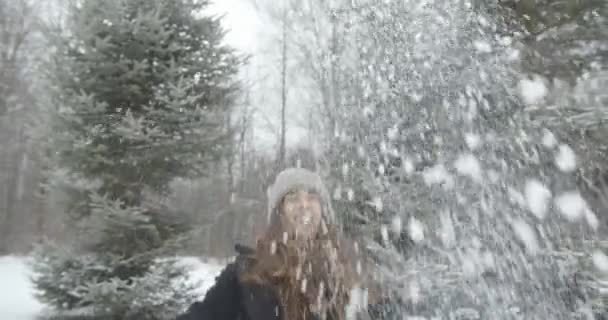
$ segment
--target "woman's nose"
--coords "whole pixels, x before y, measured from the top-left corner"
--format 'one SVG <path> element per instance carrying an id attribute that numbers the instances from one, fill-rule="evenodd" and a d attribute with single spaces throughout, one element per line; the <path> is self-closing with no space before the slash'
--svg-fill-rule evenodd
<path id="1" fill-rule="evenodd" d="M 300 197 L 298 197 L 298 202 L 300 207 L 303 208 L 308 208 L 309 206 L 309 202 L 305 195 L 300 195 Z"/>
<path id="2" fill-rule="evenodd" d="M 309 202 L 303 199 L 300 199 L 299 204 L 301 208 L 308 208 L 309 206 Z"/>

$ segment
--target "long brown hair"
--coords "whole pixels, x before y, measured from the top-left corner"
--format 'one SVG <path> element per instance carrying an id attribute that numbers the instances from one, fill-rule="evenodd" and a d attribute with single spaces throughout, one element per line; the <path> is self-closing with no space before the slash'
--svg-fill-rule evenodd
<path id="1" fill-rule="evenodd" d="M 311 320 L 315 314 L 321 319 L 329 318 L 334 319 L 344 319 L 345 308 L 349 301 L 350 290 L 356 286 L 365 287 L 365 260 L 362 256 L 356 242 L 346 240 L 335 226 L 322 224 L 316 237 L 312 240 L 305 241 L 292 238 L 287 238 L 278 216 L 275 214 L 268 229 L 257 242 L 256 250 L 249 261 L 253 261 L 245 272 L 239 276 L 243 282 L 271 286 L 277 294 L 283 311 L 283 319 L 296 320 Z"/>

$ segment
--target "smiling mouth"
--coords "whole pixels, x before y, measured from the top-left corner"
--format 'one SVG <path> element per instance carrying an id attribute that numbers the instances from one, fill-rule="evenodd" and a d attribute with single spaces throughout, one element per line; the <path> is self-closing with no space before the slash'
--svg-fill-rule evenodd
<path id="1" fill-rule="evenodd" d="M 302 222 L 305 224 L 309 224 L 311 220 L 312 219 L 308 216 L 307 216 L 303 218 Z"/>

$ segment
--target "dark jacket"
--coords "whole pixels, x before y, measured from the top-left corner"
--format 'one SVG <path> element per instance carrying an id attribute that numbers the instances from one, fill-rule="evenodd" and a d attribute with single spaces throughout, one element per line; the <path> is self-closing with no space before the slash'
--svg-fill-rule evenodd
<path id="1" fill-rule="evenodd" d="M 216 279 L 216 283 L 207 293 L 202 302 L 196 302 L 190 306 L 186 313 L 178 316 L 176 320 L 284 320 L 281 309 L 279 306 L 279 300 L 272 288 L 253 284 L 247 284 L 240 282 L 238 276 L 247 266 L 247 255 L 253 252 L 253 249 L 241 246 L 236 246 L 238 254 L 236 261 L 228 265 L 220 274 Z M 378 305 L 370 309 L 380 310 Z M 371 314 L 371 319 L 380 319 L 375 316 Z M 326 319 L 329 320 L 343 320 L 341 319 Z M 380 313 L 371 311 L 370 313 Z"/>
<path id="2" fill-rule="evenodd" d="M 283 320 L 278 299 L 272 288 L 256 285 L 241 283 L 238 276 L 247 266 L 247 255 L 253 252 L 253 249 L 242 246 L 236 246 L 238 254 L 236 261 L 228 265 L 220 274 L 216 279 L 215 285 L 209 289 L 203 301 L 197 302 L 190 306 L 186 313 L 178 317 L 176 320 Z"/>

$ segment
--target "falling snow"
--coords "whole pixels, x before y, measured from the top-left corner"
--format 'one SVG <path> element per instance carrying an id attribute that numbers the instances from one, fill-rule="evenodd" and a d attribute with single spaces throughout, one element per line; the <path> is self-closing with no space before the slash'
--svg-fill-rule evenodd
<path id="1" fill-rule="evenodd" d="M 576 168 L 576 156 L 573 150 L 569 146 L 565 145 L 560 145 L 557 153 L 555 157 L 555 163 L 559 170 L 563 172 L 573 172 Z"/>
<path id="2" fill-rule="evenodd" d="M 510 201 L 517 204 L 521 206 L 526 206 L 526 201 L 524 195 L 515 189 L 511 187 L 507 187 L 507 191 Z"/>
<path id="3" fill-rule="evenodd" d="M 377 212 L 381 212 L 383 209 L 383 203 L 381 198 L 379 197 L 374 197 L 372 201 L 371 200 L 370 205 L 372 205 Z"/>
<path id="4" fill-rule="evenodd" d="M 522 99 L 527 105 L 534 105 L 540 102 L 544 99 L 547 94 L 547 88 L 543 80 L 539 78 L 533 79 L 522 79 L 519 84 L 519 92 Z"/>
<path id="5" fill-rule="evenodd" d="M 341 200 L 342 198 L 342 190 L 340 186 L 339 186 L 334 189 L 333 198 L 335 200 Z"/>
<path id="6" fill-rule="evenodd" d="M 520 59 L 521 54 L 520 50 L 513 48 L 507 48 L 506 52 L 506 59 L 511 62 L 516 61 Z"/>
<path id="7" fill-rule="evenodd" d="M 476 40 L 478 41 L 474 41 L 473 45 L 478 52 L 484 53 L 488 53 L 492 52 L 492 47 L 487 41 L 481 40 Z"/>
<path id="8" fill-rule="evenodd" d="M 402 220 L 400 216 L 396 216 L 392 219 L 391 224 L 391 229 L 393 233 L 393 234 L 397 235 L 401 234 L 402 228 Z"/>
<path id="9" fill-rule="evenodd" d="M 453 179 L 451 175 L 447 171 L 443 165 L 437 165 L 433 167 L 425 170 L 424 169 L 423 176 L 424 182 L 429 186 L 437 184 L 441 185 L 445 187 L 450 188 L 453 184 Z"/>
<path id="10" fill-rule="evenodd" d="M 582 197 L 579 192 L 575 191 L 570 191 L 560 195 L 555 199 L 555 203 L 559 211 L 566 220 L 573 222 L 580 220 L 587 211 L 588 210 L 587 205 L 585 201 Z"/>
<path id="11" fill-rule="evenodd" d="M 599 221 L 596 215 L 593 211 L 588 208 L 585 210 L 585 214 L 584 216 L 585 220 L 592 230 L 597 230 L 599 226 Z"/>
<path id="12" fill-rule="evenodd" d="M 524 244 L 529 253 L 535 254 L 539 250 L 539 246 L 535 232 L 531 226 L 522 219 L 518 219 L 512 222 L 512 226 L 518 239 Z"/>
<path id="13" fill-rule="evenodd" d="M 557 139 L 551 131 L 545 129 L 543 135 L 542 140 L 542 144 L 546 147 L 550 149 L 554 148 L 558 143 Z"/>
<path id="14" fill-rule="evenodd" d="M 482 178 L 482 171 L 481 166 L 478 160 L 474 155 L 470 154 L 465 154 L 458 157 L 454 164 L 457 172 L 461 174 L 469 177 L 475 181 L 481 182 Z"/>
<path id="15" fill-rule="evenodd" d="M 479 147 L 481 143 L 481 139 L 479 135 L 472 133 L 469 133 L 465 134 L 465 141 L 467 145 L 470 150 L 474 150 L 478 148 Z"/>
<path id="16" fill-rule="evenodd" d="M 350 169 L 348 164 L 346 163 L 344 163 L 342 167 L 342 173 L 343 177 L 344 177 L 348 176 L 349 172 Z"/>
<path id="17" fill-rule="evenodd" d="M 274 240 L 271 244 L 270 251 L 271 255 L 274 255 L 276 253 L 277 245 L 275 241 Z"/>
<path id="18" fill-rule="evenodd" d="M 386 225 L 382 225 L 381 228 L 381 236 L 384 243 L 388 243 L 389 241 L 389 236 L 388 227 Z"/>
<path id="19" fill-rule="evenodd" d="M 594 266 L 600 271 L 606 273 L 608 273 L 608 256 L 601 251 L 599 250 L 595 250 L 597 251 L 593 252 L 592 259 Z"/>
<path id="20" fill-rule="evenodd" d="M 409 221 L 408 229 L 410 237 L 414 242 L 420 242 L 420 241 L 424 240 L 424 227 L 422 223 L 420 221 L 413 217 L 411 217 Z"/>
<path id="21" fill-rule="evenodd" d="M 357 312 L 364 310 L 368 303 L 367 291 L 358 287 L 355 287 L 350 290 L 349 301 L 345 309 L 345 316 L 346 320 L 357 320 Z"/>
<path id="22" fill-rule="evenodd" d="M 439 236 L 443 246 L 447 248 L 451 248 L 455 244 L 456 238 L 454 226 L 449 212 L 446 211 L 441 214 L 440 218 L 441 226 L 439 232 Z"/>
<path id="23" fill-rule="evenodd" d="M 348 189 L 347 192 L 347 198 L 349 201 L 353 201 L 354 199 L 354 191 L 352 189 Z"/>
<path id="24" fill-rule="evenodd" d="M 525 196 L 528 209 L 539 219 L 544 219 L 549 208 L 551 197 L 551 192 L 544 184 L 539 181 L 535 179 L 531 179 L 526 181 L 525 188 Z"/>
<path id="25" fill-rule="evenodd" d="M 398 131 L 399 132 L 397 127 L 392 127 L 388 129 L 387 133 L 387 137 L 389 140 L 393 140 L 397 139 L 398 135 Z"/>
<path id="26" fill-rule="evenodd" d="M 554 297 L 570 295 L 559 282 L 571 274 L 545 274 L 562 266 L 539 252 L 543 249 L 558 251 L 580 241 L 551 242 L 574 222 L 572 233 L 583 230 L 584 241 L 599 235 L 604 212 L 598 209 L 599 218 L 578 190 L 570 189 L 576 168 L 585 169 L 586 158 L 572 150 L 580 148 L 575 140 L 569 147 L 558 140 L 571 141 L 556 125 L 544 130 L 534 111 L 554 112 L 558 93 L 552 76 L 524 75 L 522 59 L 549 61 L 527 44 L 552 37 L 544 33 L 532 38 L 527 31 L 503 30 L 502 21 L 483 10 L 472 10 L 472 1 L 384 0 L 366 4 L 354 11 L 349 4 L 338 10 L 318 11 L 310 23 L 315 26 L 311 32 L 304 23 L 306 11 L 293 21 L 295 29 L 324 38 L 328 23 L 340 38 L 340 54 L 335 54 L 333 46 L 325 48 L 328 39 L 318 39 L 311 47 L 294 32 L 293 46 L 301 49 L 311 73 L 301 72 L 304 85 L 315 70 L 328 71 L 341 83 L 320 81 L 321 98 L 301 91 L 293 83 L 293 96 L 314 96 L 310 101 L 293 99 L 293 110 L 303 109 L 303 105 L 339 106 L 341 110 L 331 110 L 331 123 L 319 121 L 317 128 L 331 127 L 330 132 L 313 132 L 311 140 L 328 137 L 340 159 L 337 165 L 332 161 L 327 179 L 335 201 L 346 198 L 350 202 L 346 208 L 364 216 L 375 242 L 379 235 L 383 244 L 378 265 L 391 267 L 381 277 L 398 293 L 424 310 L 437 311 L 437 316 L 398 315 L 398 319 L 552 319 L 564 302 Z M 580 259 L 600 273 L 608 274 L 608 258 L 601 242 L 595 247 L 585 247 Z M 352 287 L 346 309 L 346 319 L 357 319 L 356 312 L 367 307 L 367 291 Z M 393 251 L 404 231 L 415 244 L 405 255 Z M 314 285 L 303 278 L 307 274 L 298 266 L 296 278 L 303 294 Z M 344 66 L 352 62 L 341 56 L 343 49 L 355 51 L 353 71 Z M 533 161 L 521 160 L 521 151 L 535 149 L 541 145 Z M 558 252 L 565 265 L 576 262 L 566 251 Z M 367 273 L 367 263 L 356 260 L 356 273 Z M 195 83 L 210 81 L 205 74 L 195 73 Z M 104 30 L 117 29 L 110 20 L 103 19 Z M 300 66 L 299 54 L 289 56 L 294 66 Z M 513 115 L 511 110 L 530 112 L 530 116 Z M 336 214 L 344 209 L 342 201 L 335 202 Z M 235 206 L 241 200 L 232 193 L 230 203 Z M 74 47 L 83 54 L 91 53 L 87 47 Z M 324 118 L 313 111 L 310 122 Z M 270 245 L 271 255 L 277 252 L 277 241 Z M 588 110 L 586 105 L 572 105 L 571 109 Z M 594 301 L 580 301 L 590 309 Z M 288 234 L 283 232 L 282 243 L 288 243 Z M 312 12 L 316 7 L 312 1 L 306 7 Z M 515 312 L 507 317 L 504 312 L 508 307 Z M 552 71 L 547 68 L 537 72 L 545 75 Z M 563 311 L 566 320 L 575 316 Z M 369 243 L 361 242 L 362 253 Z M 560 50 L 553 54 L 560 56 L 565 53 Z M 343 87 L 352 91 L 339 92 Z M 552 219 L 556 213 L 562 219 Z M 348 82 L 357 82 L 354 88 Z"/>
<path id="27" fill-rule="evenodd" d="M 418 303 L 421 299 L 421 292 L 420 287 L 416 281 L 412 281 L 408 286 L 408 291 L 406 296 L 411 299 L 412 303 Z"/>
<path id="28" fill-rule="evenodd" d="M 409 157 L 406 157 L 404 160 L 404 170 L 407 175 L 412 174 L 415 168 L 414 169 L 414 165 L 412 161 Z"/>

